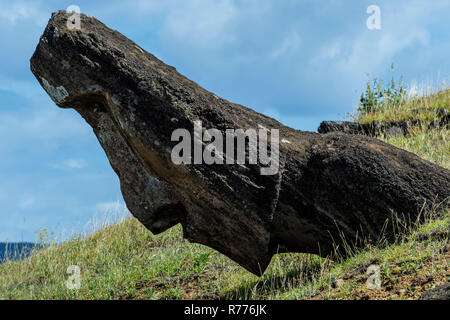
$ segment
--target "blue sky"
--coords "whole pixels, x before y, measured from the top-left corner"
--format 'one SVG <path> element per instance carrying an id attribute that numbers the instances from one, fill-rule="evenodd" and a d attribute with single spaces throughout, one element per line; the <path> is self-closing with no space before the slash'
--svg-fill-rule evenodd
<path id="1" fill-rule="evenodd" d="M 67 237 L 73 232 L 82 232 L 93 216 L 100 217 L 126 211 L 120 193 L 118 181 L 90 128 L 76 112 L 57 108 L 37 83 L 29 69 L 29 60 L 52 12 L 77 4 L 82 12 L 95 16 L 110 27 L 121 32 L 155 55 L 207 89 L 231 101 L 239 103 L 276 118 L 285 124 L 298 129 L 315 131 L 322 120 L 342 119 L 354 110 L 368 74 L 374 77 L 389 79 L 390 64 L 395 63 L 397 76 L 402 75 L 409 84 L 436 84 L 447 80 L 450 73 L 450 0 L 321 0 L 242 0 L 58 1 L 6 1 L 0 0 L 0 143 L 0 241 L 35 241 L 37 229 L 47 228 L 59 237 Z M 366 8 L 377 4 L 381 10 L 381 30 L 368 30 Z"/>

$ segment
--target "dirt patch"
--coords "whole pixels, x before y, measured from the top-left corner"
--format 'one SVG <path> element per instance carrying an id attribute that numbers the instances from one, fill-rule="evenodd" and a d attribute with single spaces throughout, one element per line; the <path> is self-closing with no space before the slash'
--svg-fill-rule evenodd
<path id="1" fill-rule="evenodd" d="M 425 261 L 419 269 L 414 272 L 408 271 L 393 262 L 390 276 L 383 281 L 379 289 L 368 289 L 366 283 L 368 277 L 365 272 L 367 268 L 363 266 L 349 271 L 339 282 L 339 286 L 335 286 L 331 285 L 319 294 L 311 298 L 312 300 L 331 299 L 362 300 L 417 300 L 423 293 L 432 288 L 450 282 L 450 252 L 444 249 L 440 255 Z M 353 287 L 348 295 L 344 293 L 345 288 L 349 286 Z M 436 270 L 436 266 L 443 266 L 441 271 Z"/>

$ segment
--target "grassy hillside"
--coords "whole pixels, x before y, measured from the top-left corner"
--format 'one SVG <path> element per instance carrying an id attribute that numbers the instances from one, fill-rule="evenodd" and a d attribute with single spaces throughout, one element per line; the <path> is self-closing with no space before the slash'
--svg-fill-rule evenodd
<path id="1" fill-rule="evenodd" d="M 51 245 L 22 261 L 9 261 L 0 266 L 0 298 L 7 299 L 219 299 L 415 299 L 427 289 L 450 280 L 450 248 L 448 238 L 450 223 L 450 210 L 442 212 L 423 212 L 427 222 L 399 232 L 396 243 L 388 245 L 382 242 L 351 254 L 350 258 L 329 260 L 306 254 L 281 254 L 274 257 L 270 266 L 262 278 L 258 278 L 212 249 L 183 240 L 180 226 L 176 226 L 161 235 L 153 235 L 132 218 L 105 228 L 91 235 L 76 237 L 60 245 Z M 436 109 L 450 106 L 450 91 L 443 91 L 438 94 L 406 99 L 394 105 L 385 104 L 375 110 L 355 115 L 357 121 L 366 122 L 374 120 L 386 121 L 418 118 L 431 120 Z M 416 128 L 408 137 L 380 138 L 391 144 L 415 153 L 446 168 L 450 168 L 449 129 Z M 66 282 L 70 276 L 66 269 L 73 264 L 81 269 L 81 285 L 79 289 L 67 289 Z M 369 289 L 366 283 L 369 277 L 366 270 L 372 265 L 379 267 L 381 287 L 377 289 Z M 412 111 L 418 108 L 426 108 L 420 115 Z"/>

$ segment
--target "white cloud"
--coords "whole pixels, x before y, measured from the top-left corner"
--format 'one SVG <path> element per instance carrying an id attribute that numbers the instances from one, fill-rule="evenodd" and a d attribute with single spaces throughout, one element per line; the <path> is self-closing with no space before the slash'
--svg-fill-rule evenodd
<path id="1" fill-rule="evenodd" d="M 0 110 L 0 136 L 9 138 L 0 140 L 0 149 L 8 151 L 12 150 L 12 146 L 17 146 L 48 147 L 52 148 L 63 141 L 67 141 L 74 138 L 79 139 L 85 139 L 90 137 L 91 133 L 88 126 L 81 117 L 72 110 L 60 109 L 45 97 L 45 102 L 42 98 L 30 99 L 24 108 L 13 110 L 6 105 L 6 110 Z"/>
<path id="2" fill-rule="evenodd" d="M 107 202 L 101 202 L 94 205 L 94 211 L 107 212 L 111 212 L 127 210 L 127 208 L 125 204 L 123 202 L 119 201 L 109 201 Z"/>
<path id="3" fill-rule="evenodd" d="M 170 5 L 167 9 L 167 16 L 165 20 L 161 31 L 163 37 L 168 36 L 182 42 L 188 42 L 195 46 L 210 47 L 219 47 L 233 41 L 234 37 L 234 33 L 232 30 L 232 22 L 237 14 L 237 8 L 232 0 L 222 0 L 218 1 L 202 0 L 192 0 L 175 3 L 177 5 Z"/>
<path id="4" fill-rule="evenodd" d="M 396 76 L 416 72 L 424 65 L 429 72 L 436 72 L 430 69 L 434 63 L 418 56 L 431 51 L 438 44 L 432 44 L 431 40 L 436 27 L 432 24 L 440 20 L 442 25 L 442 18 L 439 12 L 446 9 L 442 2 L 405 1 L 391 2 L 384 1 L 380 3 L 382 18 L 381 30 L 368 30 L 363 22 L 331 37 L 327 37 L 324 42 L 319 42 L 317 48 L 309 48 L 313 53 L 305 63 L 306 68 L 302 71 L 312 79 L 311 83 L 318 86 L 321 82 L 313 80 L 321 78 L 327 83 L 327 90 L 329 95 L 335 97 L 342 95 L 352 95 L 356 105 L 358 99 L 357 94 L 352 94 L 351 91 L 363 88 L 368 73 L 376 78 L 384 77 L 393 62 L 397 69 Z M 348 105 L 348 109 L 353 108 L 352 104 Z M 442 52 L 442 46 L 438 51 Z"/>
<path id="5" fill-rule="evenodd" d="M 332 42 L 325 44 L 322 48 L 321 47 L 317 56 L 319 60 L 332 60 L 340 56 L 342 52 L 342 43 L 339 41 L 330 41 Z"/>
<path id="6" fill-rule="evenodd" d="M 0 90 L 9 91 L 15 93 L 19 95 L 27 98 L 31 98 L 36 95 L 42 93 L 42 89 L 38 86 L 36 82 L 17 80 L 12 79 L 4 76 L 0 74 Z"/>
<path id="7" fill-rule="evenodd" d="M 86 165 L 87 165 L 85 161 L 81 159 L 69 159 L 65 161 L 64 160 L 63 165 L 70 168 L 79 169 L 86 167 Z"/>
<path id="8" fill-rule="evenodd" d="M 18 207 L 22 209 L 29 209 L 33 207 L 34 207 L 35 203 L 36 203 L 36 199 L 32 196 L 25 196 L 21 198 L 17 204 Z"/>
<path id="9" fill-rule="evenodd" d="M 269 55 L 270 59 L 275 60 L 280 59 L 278 58 L 283 58 L 283 56 L 297 53 L 300 48 L 301 44 L 301 37 L 297 31 L 298 30 L 292 30 L 283 40 L 279 46 L 272 51 Z"/>
<path id="10" fill-rule="evenodd" d="M 367 72 L 381 68 L 386 68 L 393 62 L 395 55 L 412 46 L 427 47 L 430 42 L 430 33 L 426 28 L 418 26 L 411 28 L 402 26 L 401 21 L 398 27 L 387 28 L 379 31 L 368 31 L 364 29 L 358 34 L 354 35 L 342 35 L 335 39 L 319 47 L 317 56 L 312 56 L 311 62 L 313 67 L 326 66 L 331 68 L 340 70 L 340 74 L 346 73 L 354 75 L 357 72 Z M 409 25 L 405 20 L 404 24 Z"/>
<path id="11" fill-rule="evenodd" d="M 60 163 L 52 164 L 51 167 L 55 169 L 61 170 L 70 169 L 82 169 L 86 167 L 87 165 L 86 161 L 82 159 L 68 159 L 63 161 Z"/>
<path id="12" fill-rule="evenodd" d="M 399 52 L 413 45 L 427 46 L 430 37 L 428 31 L 422 28 L 417 28 L 413 30 L 398 30 L 382 34 L 375 42 L 370 42 L 374 40 L 363 35 L 357 38 L 353 44 L 350 56 L 344 58 L 341 62 L 342 68 L 349 68 L 353 70 L 365 68 L 370 69 L 381 67 L 385 67 L 389 64 L 388 60 L 393 60 L 394 56 Z"/>
<path id="13" fill-rule="evenodd" d="M 39 3 L 34 2 L 14 1 L 15 2 L 8 1 L 5 5 L 3 2 L 0 12 L 0 20 L 7 21 L 10 25 L 15 25 L 21 20 L 30 20 L 37 24 L 41 26 L 45 25 L 48 18 L 48 13 L 41 9 Z"/>

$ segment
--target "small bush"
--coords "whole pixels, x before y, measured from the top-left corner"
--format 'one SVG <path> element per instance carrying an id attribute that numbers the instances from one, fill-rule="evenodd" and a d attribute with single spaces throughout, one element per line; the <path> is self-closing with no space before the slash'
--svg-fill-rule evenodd
<path id="1" fill-rule="evenodd" d="M 395 106 L 399 105 L 405 101 L 407 97 L 406 91 L 403 85 L 403 80 L 401 76 L 397 86 L 395 81 L 394 74 L 394 67 L 392 64 L 391 68 L 392 72 L 392 77 L 390 85 L 385 89 L 383 80 L 379 80 L 375 78 L 371 81 L 369 74 L 368 77 L 366 91 L 361 94 L 360 103 L 358 107 L 358 111 L 362 114 L 366 114 L 379 111 L 386 106 Z"/>

